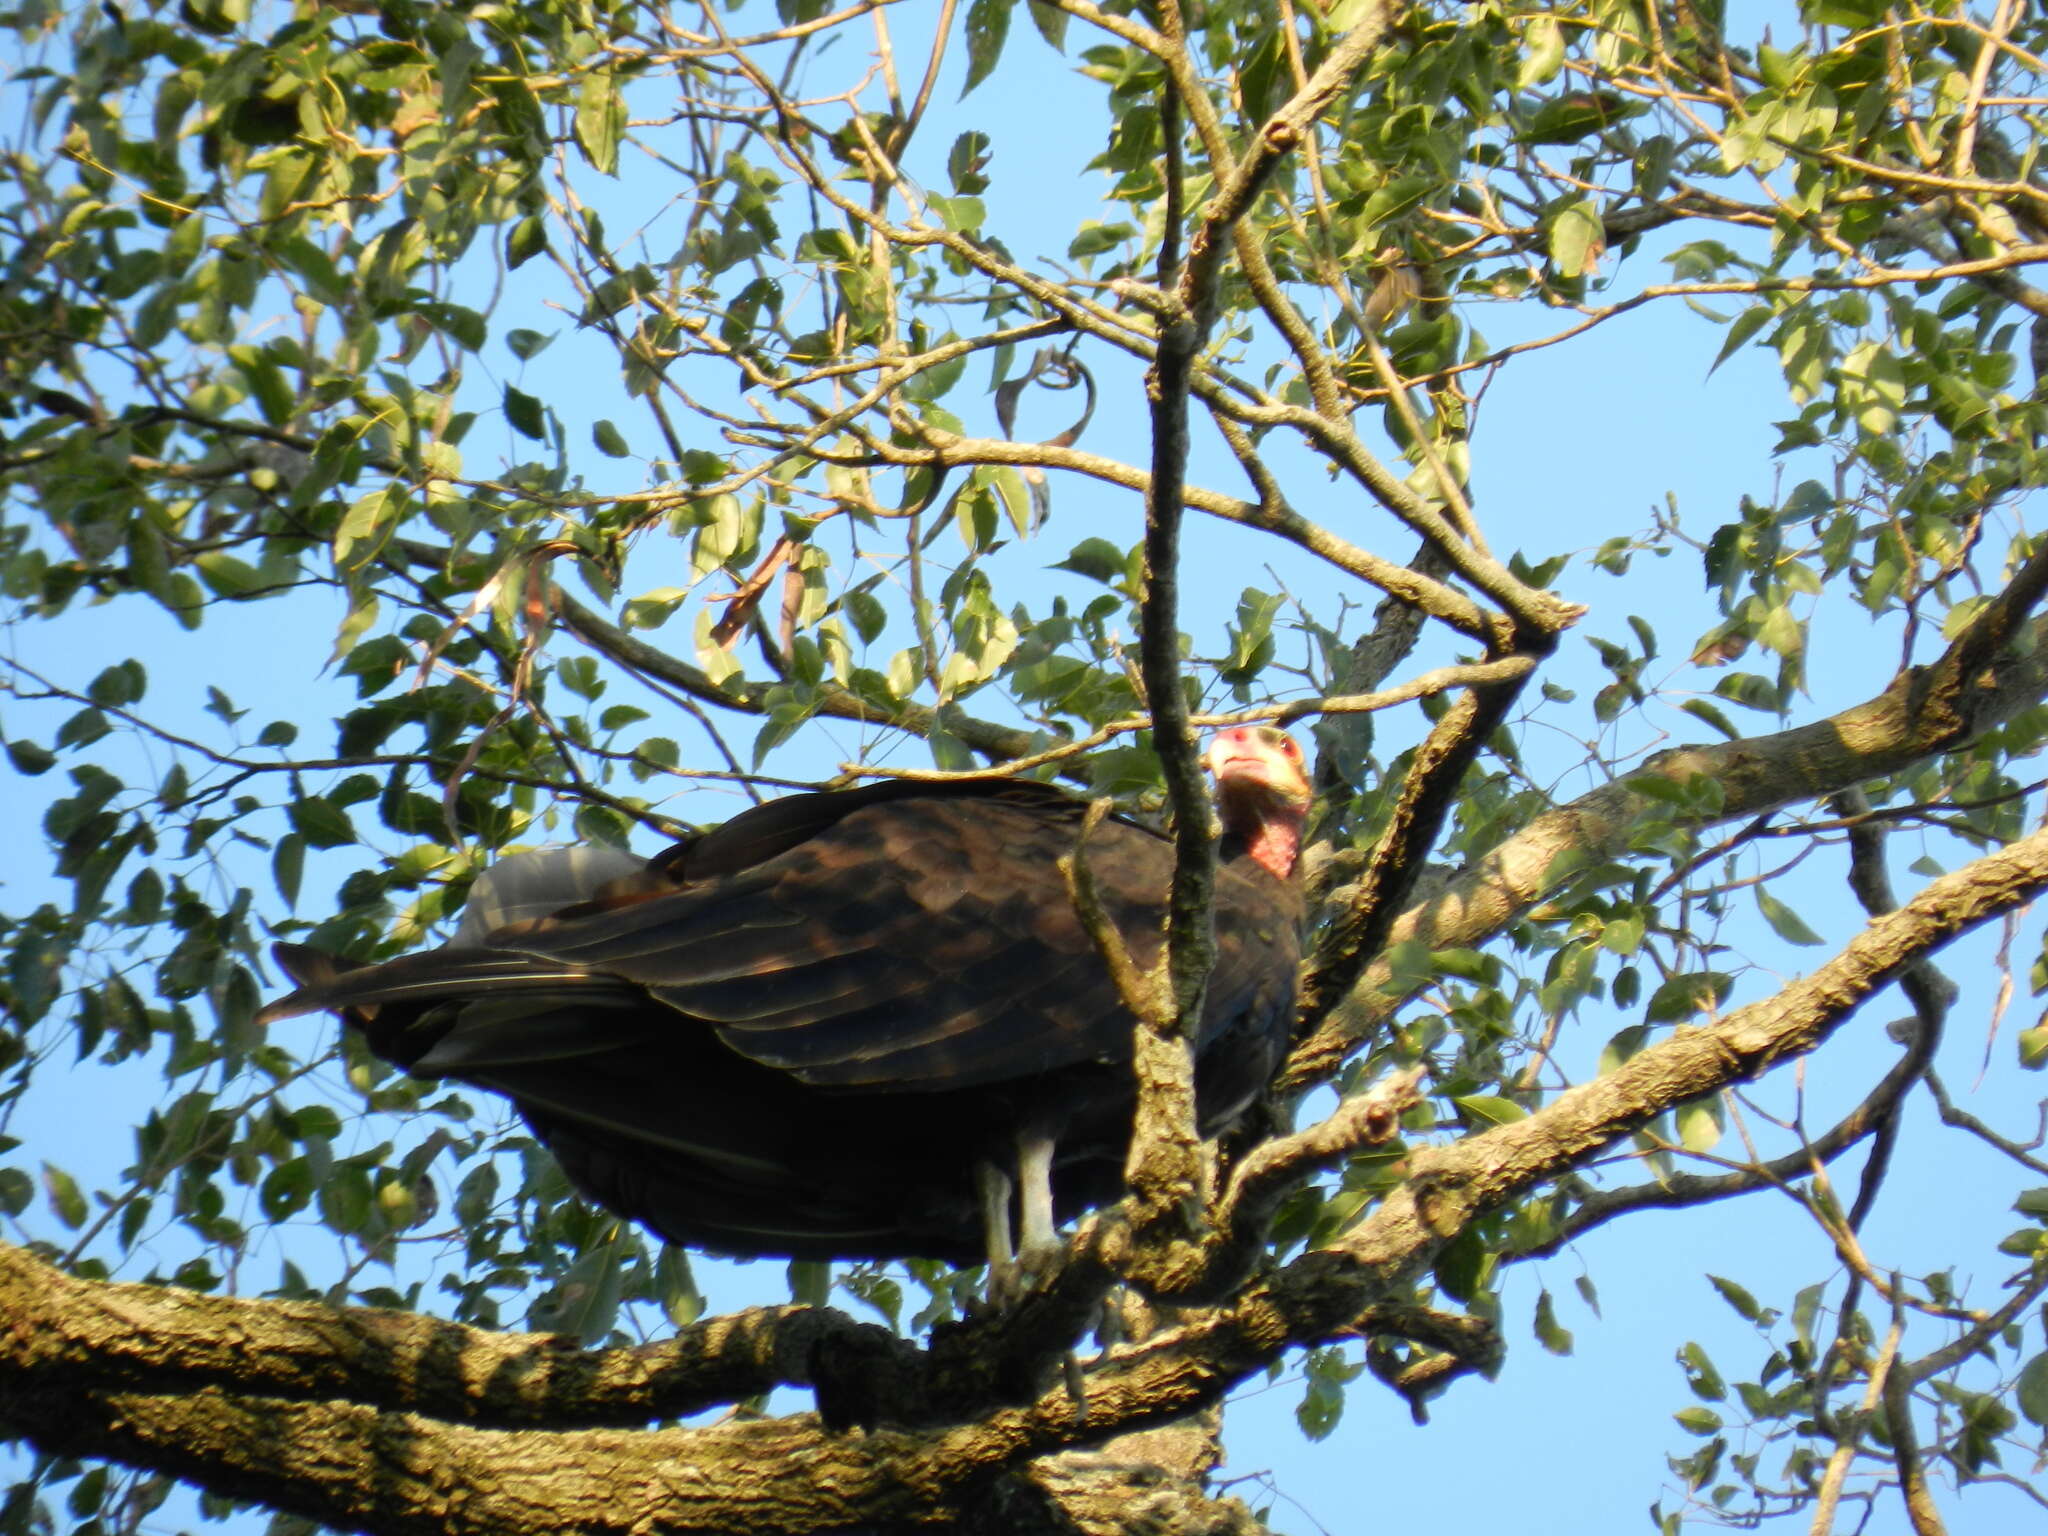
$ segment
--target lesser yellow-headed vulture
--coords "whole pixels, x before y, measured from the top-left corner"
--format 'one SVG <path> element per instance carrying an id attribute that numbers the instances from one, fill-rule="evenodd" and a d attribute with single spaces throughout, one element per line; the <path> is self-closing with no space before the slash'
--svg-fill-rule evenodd
<path id="1" fill-rule="evenodd" d="M 831 1258 L 1008 1259 L 1012 1219 L 1025 1248 L 1052 1241 L 1054 1223 L 1119 1196 L 1134 1107 L 1133 1021 L 1075 910 L 1057 861 L 1074 850 L 1085 802 L 1037 782 L 893 782 L 773 800 L 647 860 L 611 849 L 548 850 L 505 858 L 473 888 L 464 922 L 448 945 L 376 965 L 354 966 L 302 945 L 276 948 L 300 989 L 263 1010 L 264 1021 L 331 1008 L 380 1056 L 421 1077 L 455 1079 L 506 1095 L 584 1193 L 675 1242 L 733 1254 Z M 1224 830 L 1214 904 L 1217 956 L 1197 1037 L 1198 1116 L 1205 1135 L 1225 1129 L 1264 1088 L 1285 1050 L 1293 1008 L 1300 904 L 1291 876 L 1309 792 L 1297 744 L 1278 729 L 1246 727 L 1219 733 L 1207 753 Z M 1173 853 L 1164 835 L 1113 817 L 1090 836 L 1085 855 L 1103 906 L 1141 967 L 1157 960 Z"/>

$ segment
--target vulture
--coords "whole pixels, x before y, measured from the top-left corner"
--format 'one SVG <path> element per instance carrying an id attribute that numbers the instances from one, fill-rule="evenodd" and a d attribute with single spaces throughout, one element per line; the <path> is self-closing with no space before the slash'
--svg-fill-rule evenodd
<path id="1" fill-rule="evenodd" d="M 648 859 L 604 848 L 548 849 L 506 857 L 475 883 L 462 924 L 445 946 L 366 966 L 287 942 L 274 952 L 299 989 L 264 1008 L 262 1022 L 331 1009 L 380 1057 L 421 1078 L 458 1080 L 506 1096 L 583 1194 L 672 1242 L 736 1256 L 1008 1263 L 1057 1242 L 1056 1224 L 1120 1196 L 1134 1108 L 1133 1020 L 1074 908 L 1057 860 L 1073 852 L 1087 802 L 1034 781 L 890 781 L 769 801 Z M 1214 906 L 1217 959 L 1197 1033 L 1197 1111 L 1204 1135 L 1221 1133 L 1267 1086 L 1287 1046 L 1294 1007 L 1300 901 L 1292 875 L 1310 791 L 1297 742 L 1277 728 L 1245 727 L 1218 733 L 1207 752 L 1223 828 Z M 1101 904 L 1140 967 L 1158 958 L 1174 850 L 1164 834 L 1114 816 L 1094 829 L 1084 853 Z"/>

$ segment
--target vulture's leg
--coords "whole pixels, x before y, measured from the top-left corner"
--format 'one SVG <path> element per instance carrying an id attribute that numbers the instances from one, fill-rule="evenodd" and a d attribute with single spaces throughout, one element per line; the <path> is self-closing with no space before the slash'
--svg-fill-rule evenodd
<path id="1" fill-rule="evenodd" d="M 1004 1306 L 1023 1295 L 1037 1270 L 1051 1270 L 1062 1251 L 1054 1219 L 1052 1184 L 1054 1136 L 1030 1126 L 1019 1130 L 1015 1139 L 1016 1181 L 990 1160 L 976 1163 L 976 1174 L 988 1261 L 987 1298 L 992 1305 Z M 1018 1214 L 1016 1243 L 1011 1242 L 1011 1203 L 1014 1190 Z"/>
<path id="2" fill-rule="evenodd" d="M 1016 1258 L 1011 1243 L 1011 1213 L 1012 1180 L 999 1164 L 984 1160 L 977 1162 L 975 1169 L 976 1183 L 980 1201 L 988 1270 L 988 1290 L 992 1300 L 1012 1269 Z"/>
<path id="3" fill-rule="evenodd" d="M 1052 1181 L 1054 1137 L 1047 1132 L 1027 1127 L 1017 1134 L 1017 1158 L 1020 1214 L 1018 1241 L 1018 1256 L 1027 1264 L 1042 1261 L 1060 1248 L 1054 1217 Z"/>
<path id="4" fill-rule="evenodd" d="M 1007 1300 L 1014 1300 L 1055 1271 L 1063 1251 L 1055 1224 L 1052 1185 L 1054 1136 L 1043 1129 L 1027 1126 L 1018 1131 L 1015 1144 L 1018 1194 L 1018 1228 L 1015 1261 L 1012 1266 L 1013 1286 Z"/>

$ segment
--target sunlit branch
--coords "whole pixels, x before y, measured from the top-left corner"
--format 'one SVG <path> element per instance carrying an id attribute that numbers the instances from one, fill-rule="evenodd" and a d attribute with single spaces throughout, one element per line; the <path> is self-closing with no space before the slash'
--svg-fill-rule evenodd
<path id="1" fill-rule="evenodd" d="M 1518 680 L 1533 671 L 1535 661 L 1526 657 L 1509 657 L 1500 661 L 1432 669 L 1396 687 L 1364 694 L 1328 696 L 1221 713 L 1197 713 L 1189 716 L 1190 727 L 1202 730 L 1268 722 L 1283 725 L 1318 716 L 1373 713 L 1399 704 L 1465 687 Z M 1121 736 L 1151 729 L 1150 717 L 1140 716 L 1113 721 L 1060 747 L 1009 759 L 984 770 L 954 772 L 875 765 L 842 764 L 844 771 L 867 776 L 942 782 L 950 780 L 1014 776 L 1091 752 Z"/>
<path id="2" fill-rule="evenodd" d="M 1459 696 L 1414 753 L 1382 830 L 1355 885 L 1348 887 L 1319 939 L 1303 980 L 1299 1005 L 1301 1022 L 1311 1028 L 1327 1017 L 1375 959 L 1385 953 L 1392 928 L 1420 879 L 1428 850 L 1433 846 L 1478 753 L 1511 708 L 1528 673 L 1472 688 Z"/>
<path id="3" fill-rule="evenodd" d="M 1781 1061 L 1808 1053 L 1840 1027 L 1872 994 L 1936 949 L 2048 888 L 2048 830 L 2028 837 L 1933 881 L 1898 909 L 1872 922 L 1829 961 L 1772 996 L 1658 1042 L 1599 1078 L 1567 1091 L 1528 1118 L 1446 1145 L 1412 1153 L 1406 1182 L 1336 1246 L 1366 1264 L 1415 1263 L 1416 1245 L 1448 1232 L 1580 1163 L 1673 1106 L 1756 1076 Z"/>
<path id="4" fill-rule="evenodd" d="M 1493 628 L 1481 609 L 1461 593 L 1411 567 L 1380 557 L 1343 539 L 1286 506 L 1248 502 L 1192 486 L 1184 492 L 1185 505 L 1225 520 L 1272 533 L 1481 642 L 1493 640 Z M 1078 449 L 989 438 L 965 438 L 925 427 L 922 447 L 905 450 L 876 440 L 868 451 L 841 455 L 822 448 L 816 455 L 827 462 L 948 468 L 987 464 L 1006 464 L 1072 471 L 1143 494 L 1151 482 L 1148 474 L 1134 466 Z"/>
<path id="5" fill-rule="evenodd" d="M 1880 695 L 1830 717 L 1774 734 L 1730 743 L 1674 748 L 1651 759 L 1641 770 L 1682 785 L 1703 774 L 1721 786 L 1722 808 L 1711 824 L 1742 820 L 1893 773 L 1942 751 L 1957 748 L 2048 695 L 2048 666 L 2039 659 L 2048 624 L 2030 621 L 2020 645 L 1988 645 L 1987 636 L 2009 637 L 2016 611 L 2004 601 L 1996 612 L 1986 609 L 1935 664 L 1898 678 Z M 1385 936 L 1389 947 L 1417 941 L 1435 949 L 1476 946 L 1501 931 L 1548 892 L 1556 857 L 1567 848 L 1598 856 L 1619 851 L 1642 809 L 1625 779 L 1546 813 L 1478 859 L 1445 888 L 1401 913 Z M 1282 1075 L 1282 1086 L 1296 1090 L 1329 1078 L 1356 1045 L 1371 1035 L 1402 1001 L 1390 992 L 1391 965 L 1376 958 L 1359 973 L 1340 1014 L 1316 1021 Z"/>

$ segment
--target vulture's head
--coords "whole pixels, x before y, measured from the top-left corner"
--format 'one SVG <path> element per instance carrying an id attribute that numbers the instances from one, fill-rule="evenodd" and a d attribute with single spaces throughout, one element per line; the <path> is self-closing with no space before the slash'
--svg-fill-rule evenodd
<path id="1" fill-rule="evenodd" d="M 1299 848 L 1302 829 L 1312 798 L 1312 789 L 1304 767 L 1302 749 L 1290 734 L 1272 726 L 1241 726 L 1220 731 L 1213 737 L 1203 761 L 1216 780 L 1218 809 L 1226 845 L 1237 845 L 1282 880 L 1291 877 Z"/>

